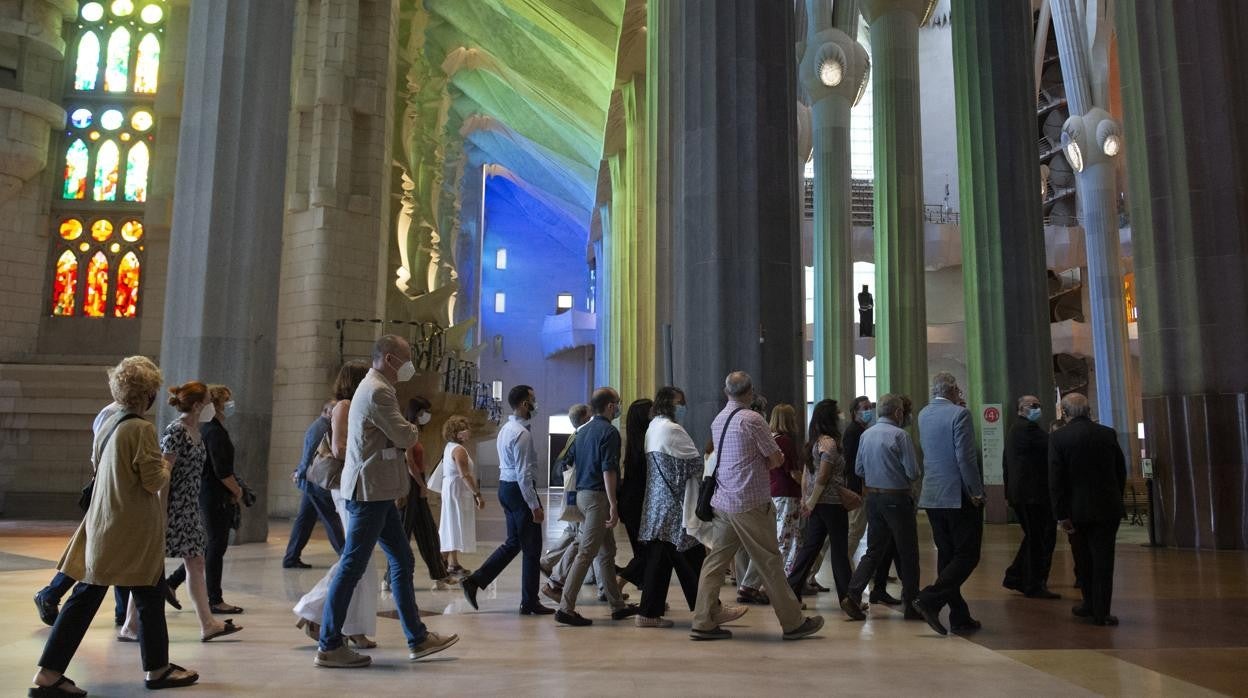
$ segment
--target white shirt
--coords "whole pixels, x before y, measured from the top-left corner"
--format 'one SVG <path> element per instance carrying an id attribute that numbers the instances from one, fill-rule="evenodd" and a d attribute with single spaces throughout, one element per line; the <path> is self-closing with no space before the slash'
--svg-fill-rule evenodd
<path id="1" fill-rule="evenodd" d="M 515 415 L 511 415 L 506 423 L 500 428 L 496 442 L 500 465 L 499 481 L 516 482 L 519 486 L 523 497 L 531 510 L 538 510 L 541 506 L 535 484 L 535 472 L 537 457 L 530 429 L 530 421 L 521 419 Z"/>

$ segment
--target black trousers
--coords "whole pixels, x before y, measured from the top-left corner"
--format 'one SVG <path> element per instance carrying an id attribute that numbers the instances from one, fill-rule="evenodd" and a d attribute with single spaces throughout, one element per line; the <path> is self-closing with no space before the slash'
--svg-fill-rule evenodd
<path id="1" fill-rule="evenodd" d="M 329 491 L 305 480 L 301 490 L 303 494 L 298 512 L 292 523 L 291 533 L 283 561 L 283 565 L 290 565 L 300 560 L 301 555 L 309 540 L 316 522 L 319 519 L 326 532 L 327 537 L 334 552 L 340 556 L 345 536 L 341 522 Z"/>
<path id="2" fill-rule="evenodd" d="M 507 538 L 470 577 L 482 588 L 487 587 L 518 554 L 522 554 L 521 587 L 521 608 L 532 608 L 539 605 L 538 586 L 540 579 L 539 563 L 543 537 L 541 525 L 533 521 L 532 514 L 518 484 L 512 481 L 500 481 L 498 495 L 506 517 Z"/>
<path id="3" fill-rule="evenodd" d="M 890 569 L 896 566 L 896 548 L 895 543 L 890 542 L 889 546 L 884 552 L 876 569 L 872 583 L 872 593 L 883 592 L 887 592 L 887 586 Z"/>
<path id="4" fill-rule="evenodd" d="M 633 557 L 619 572 L 619 576 L 640 589 L 644 584 L 648 556 L 645 549 L 649 545 L 639 540 L 641 520 L 643 514 L 645 482 L 634 478 L 625 480 L 618 489 L 620 522 L 626 531 Z"/>
<path id="5" fill-rule="evenodd" d="M 217 606 L 224 603 L 221 585 L 224 554 L 228 548 L 233 513 L 230 504 L 211 501 L 201 500 L 201 514 L 206 533 L 205 562 L 205 576 L 208 599 L 210 606 Z M 186 581 L 185 565 L 180 565 L 168 578 L 167 583 L 174 590 Z"/>
<path id="6" fill-rule="evenodd" d="M 37 592 L 37 596 L 54 602 L 59 605 L 64 596 L 75 586 L 77 581 L 58 571 L 49 584 Z M 124 622 L 127 613 L 128 595 L 126 588 L 115 587 L 115 611 L 114 616 L 115 624 L 120 625 Z"/>
<path id="7" fill-rule="evenodd" d="M 78 582 L 69 598 L 62 607 L 38 663 L 42 668 L 61 673 L 66 670 L 107 593 L 108 587 Z M 134 601 L 139 614 L 139 644 L 144 671 L 154 671 L 168 665 L 168 638 L 162 593 L 154 586 L 142 587 L 117 587 L 127 590 Z"/>
<path id="8" fill-rule="evenodd" d="M 449 573 L 440 549 L 440 539 L 438 525 L 434 520 L 427 499 L 420 496 L 420 488 L 414 479 L 409 478 L 410 486 L 406 504 L 402 513 L 404 530 L 410 540 L 414 538 L 421 557 L 427 568 L 430 580 L 444 579 Z"/>
<path id="9" fill-rule="evenodd" d="M 983 524 L 982 508 L 974 506 L 964 494 L 961 509 L 942 509 L 928 508 L 927 512 L 937 550 L 937 567 L 938 575 L 935 581 L 920 592 L 919 597 L 923 604 L 938 611 L 946 605 L 950 607 L 950 623 L 955 625 L 969 623 L 972 619 L 968 606 L 960 592 L 960 588 L 973 572 L 980 558 Z"/>
<path id="10" fill-rule="evenodd" d="M 700 572 L 706 556 L 706 548 L 699 544 L 681 553 L 670 541 L 655 541 L 645 542 L 644 551 L 645 568 L 639 608 L 639 615 L 649 618 L 656 618 L 664 616 L 671 575 L 675 571 L 690 611 L 695 607 Z"/>
<path id="11" fill-rule="evenodd" d="M 1031 501 L 1011 503 L 1023 531 L 1023 538 L 1011 565 L 1006 569 L 1003 584 L 1008 587 L 1019 589 L 1028 594 L 1046 588 L 1051 566 L 1056 537 L 1056 524 L 1053 518 L 1050 502 L 1047 498 L 1039 498 Z"/>
<path id="12" fill-rule="evenodd" d="M 1072 552 L 1082 579 L 1081 591 L 1083 596 L 1083 606 L 1091 611 L 1093 619 L 1103 619 L 1110 614 L 1113 586 L 1113 576 L 1116 535 L 1120 524 L 1119 520 L 1109 521 L 1085 522 L 1073 521 L 1075 532 L 1070 537 Z"/>
<path id="13" fill-rule="evenodd" d="M 919 573 L 915 500 L 907 493 L 879 493 L 867 492 L 865 504 L 868 518 L 867 549 L 852 576 L 847 595 L 860 600 L 863 591 L 881 566 L 890 544 L 895 547 L 897 569 L 902 586 L 902 598 L 907 604 L 917 596 Z"/>
<path id="14" fill-rule="evenodd" d="M 787 581 L 799 601 L 807 581 L 810 577 L 811 569 L 825 541 L 829 541 L 829 559 L 833 572 L 838 598 L 843 598 L 847 595 L 852 572 L 848 548 L 848 512 L 838 504 L 821 503 L 816 505 L 807 520 L 802 541 Z M 881 564 L 880 568 L 887 574 L 887 566 Z"/>

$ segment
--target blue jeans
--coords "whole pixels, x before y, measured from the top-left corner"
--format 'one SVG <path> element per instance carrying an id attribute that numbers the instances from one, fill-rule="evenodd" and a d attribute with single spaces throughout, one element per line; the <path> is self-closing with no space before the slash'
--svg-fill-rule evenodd
<path id="1" fill-rule="evenodd" d="M 297 514 L 292 524 L 292 530 L 282 564 L 288 566 L 300 560 L 301 554 L 309 539 L 317 519 L 321 521 L 330 544 L 336 554 L 341 554 L 344 538 L 344 533 L 330 491 L 304 479 L 298 487 L 303 493 Z"/>
<path id="2" fill-rule="evenodd" d="M 323 616 L 319 644 L 322 652 L 339 648 L 344 641 L 341 631 L 352 595 L 377 544 L 387 556 L 391 589 L 409 648 L 423 643 L 428 633 L 420 618 L 414 594 L 413 576 L 415 560 L 397 508 L 393 500 L 369 501 L 346 500 L 345 505 L 349 517 L 345 543 L 337 573 L 330 583 Z"/>
<path id="3" fill-rule="evenodd" d="M 58 571 L 49 584 L 37 593 L 39 597 L 50 600 L 59 605 L 62 599 L 75 585 L 76 581 L 59 571 Z M 115 587 L 115 621 L 118 626 L 123 623 L 127 613 L 129 593 L 127 589 L 122 587 Z"/>
<path id="4" fill-rule="evenodd" d="M 482 588 L 488 586 L 518 554 L 522 553 L 521 590 L 521 609 L 531 609 L 540 605 L 538 594 L 540 575 L 539 562 L 543 539 L 542 526 L 533 521 L 533 514 L 524 498 L 518 483 L 511 481 L 500 481 L 498 495 L 506 517 L 507 538 L 470 577 Z"/>

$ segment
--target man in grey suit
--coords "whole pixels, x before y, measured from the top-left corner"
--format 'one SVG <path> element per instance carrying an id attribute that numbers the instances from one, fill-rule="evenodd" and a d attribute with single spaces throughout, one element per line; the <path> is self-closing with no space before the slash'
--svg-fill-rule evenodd
<path id="1" fill-rule="evenodd" d="M 945 605 L 950 607 L 950 623 L 955 633 L 974 631 L 981 627 L 979 621 L 972 618 L 968 607 L 959 590 L 978 564 L 982 539 L 982 509 L 984 502 L 984 490 L 975 444 L 974 432 L 969 410 L 960 405 L 961 392 L 953 375 L 941 371 L 933 378 L 931 403 L 920 412 L 918 420 L 925 475 L 919 506 L 926 509 L 938 552 L 938 578 L 920 592 L 912 605 L 935 631 L 944 636 L 948 632 L 938 616 Z"/>

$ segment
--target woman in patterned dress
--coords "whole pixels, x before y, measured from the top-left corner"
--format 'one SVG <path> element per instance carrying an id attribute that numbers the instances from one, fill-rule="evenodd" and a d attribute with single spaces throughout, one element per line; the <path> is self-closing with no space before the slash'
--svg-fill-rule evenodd
<path id="1" fill-rule="evenodd" d="M 205 574 L 205 558 L 206 536 L 199 505 L 199 495 L 207 454 L 200 436 L 200 425 L 212 419 L 215 413 L 206 384 L 198 381 L 192 381 L 183 385 L 170 388 L 169 404 L 180 412 L 180 416 L 164 429 L 161 440 L 161 451 L 174 457 L 168 496 L 168 520 L 166 536 L 166 557 L 183 558 L 192 599 L 201 628 L 201 640 L 207 641 L 237 632 L 243 628 L 228 620 L 219 623 L 214 617 L 208 599 Z"/>
<path id="2" fill-rule="evenodd" d="M 797 414 L 793 406 L 786 403 L 779 403 L 772 410 L 769 424 L 772 434 L 784 457 L 781 467 L 769 471 L 770 493 L 777 512 L 777 540 L 786 575 L 791 571 L 800 545 L 802 529 L 801 522 L 801 462 L 798 457 L 797 446 L 799 442 Z"/>

